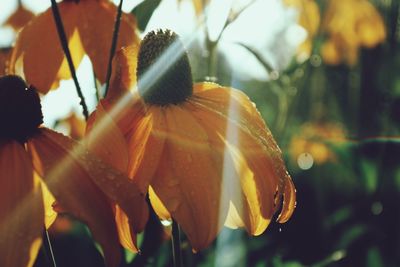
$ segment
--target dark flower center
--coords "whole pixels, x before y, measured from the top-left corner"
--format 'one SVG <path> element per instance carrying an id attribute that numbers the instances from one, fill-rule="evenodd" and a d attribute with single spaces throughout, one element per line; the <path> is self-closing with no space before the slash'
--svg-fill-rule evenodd
<path id="1" fill-rule="evenodd" d="M 178 104 L 184 101 L 193 94 L 193 86 L 191 72 L 188 56 L 186 51 L 182 43 L 179 39 L 178 35 L 168 30 L 159 30 L 148 33 L 142 41 L 139 52 L 137 69 L 138 89 L 140 94 L 146 103 L 158 105 Z"/>
<path id="2" fill-rule="evenodd" d="M 6 76 L 0 77 L 0 123 L 1 127 L 0 134 L 0 138 L 13 139 L 22 143 L 24 142 L 35 133 L 39 125 L 43 123 L 43 117 L 41 109 L 40 99 L 36 91 L 32 86 L 28 87 L 24 80 L 18 76 L 12 75 L 8 75 Z"/>

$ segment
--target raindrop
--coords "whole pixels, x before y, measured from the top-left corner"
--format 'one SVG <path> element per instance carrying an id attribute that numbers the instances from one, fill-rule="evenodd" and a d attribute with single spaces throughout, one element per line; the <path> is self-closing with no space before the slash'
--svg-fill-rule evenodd
<path id="1" fill-rule="evenodd" d="M 315 67 L 319 67 L 321 65 L 322 61 L 321 57 L 320 56 L 315 54 L 316 55 L 313 55 L 311 56 L 310 61 L 311 65 Z"/>
<path id="2" fill-rule="evenodd" d="M 172 220 L 171 219 L 167 219 L 165 220 L 161 220 L 161 224 L 166 227 L 173 225 L 172 224 Z"/>
<path id="3" fill-rule="evenodd" d="M 109 173 L 106 175 L 108 179 L 113 180 L 114 180 L 116 175 L 113 173 Z"/>
<path id="4" fill-rule="evenodd" d="M 372 214 L 376 215 L 380 215 L 381 214 L 383 210 L 383 206 L 381 202 L 378 201 L 374 202 L 371 206 L 371 210 Z"/>
<path id="5" fill-rule="evenodd" d="M 172 187 L 175 186 L 179 184 L 179 180 L 175 179 L 169 179 L 167 182 L 167 186 L 168 186 Z"/>
<path id="6" fill-rule="evenodd" d="M 301 168 L 303 170 L 307 170 L 311 168 L 313 166 L 314 160 L 311 154 L 307 153 L 303 153 L 298 156 L 297 161 L 299 168 Z"/>
<path id="7" fill-rule="evenodd" d="M 278 80 L 280 75 L 278 71 L 274 70 L 275 71 L 272 71 L 269 73 L 271 80 Z"/>

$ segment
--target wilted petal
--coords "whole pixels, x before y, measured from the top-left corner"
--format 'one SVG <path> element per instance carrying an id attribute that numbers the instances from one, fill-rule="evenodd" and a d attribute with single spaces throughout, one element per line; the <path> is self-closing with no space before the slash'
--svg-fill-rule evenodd
<path id="1" fill-rule="evenodd" d="M 199 250 L 206 247 L 214 240 L 222 225 L 226 216 L 226 209 L 219 206 L 224 204 L 220 201 L 221 187 L 221 176 L 212 159 L 214 151 L 209 144 L 207 134 L 203 129 L 189 113 L 180 107 L 171 105 L 163 110 L 168 130 L 168 135 L 165 140 L 164 151 L 158 167 L 158 171 L 151 183 L 152 188 L 172 216 L 179 224 L 187 236 L 194 250 Z"/>
<path id="2" fill-rule="evenodd" d="M 117 10 L 114 4 L 109 1 L 103 0 L 97 1 L 80 1 L 78 5 L 79 9 L 80 22 L 77 24 L 84 48 L 86 52 L 89 56 L 93 65 L 94 70 L 98 79 L 103 83 L 105 82 L 108 63 L 108 56 L 110 50 L 116 14 Z M 118 37 L 117 50 L 118 50 L 122 47 L 134 44 L 138 44 L 139 40 L 136 34 L 136 22 L 134 17 L 130 14 L 123 13 L 121 17 L 120 29 Z"/>
<path id="3" fill-rule="evenodd" d="M 39 183 L 35 183 L 33 177 L 33 169 L 28 155 L 21 144 L 14 141 L 7 142 L 1 141 L 0 146 L 0 240 L 0 266 L 21 267 L 32 266 L 41 245 L 41 238 L 44 227 L 44 212 L 41 189 Z"/>

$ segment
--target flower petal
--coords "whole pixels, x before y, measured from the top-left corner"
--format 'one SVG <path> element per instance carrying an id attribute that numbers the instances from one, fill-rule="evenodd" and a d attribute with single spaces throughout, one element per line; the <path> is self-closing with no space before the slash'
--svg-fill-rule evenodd
<path id="1" fill-rule="evenodd" d="M 136 235 L 132 234 L 129 219 L 125 212 L 117 205 L 116 204 L 115 211 L 115 219 L 117 224 L 117 228 L 121 244 L 124 248 L 128 249 L 133 252 L 137 252 L 138 250 L 136 246 Z"/>
<path id="2" fill-rule="evenodd" d="M 90 132 L 86 137 L 85 140 L 89 151 L 96 155 L 111 166 L 123 173 L 127 173 L 128 159 L 128 153 L 127 144 L 121 131 L 104 109 L 102 103 L 100 102 L 96 110 L 95 119 L 91 121 Z"/>
<path id="3" fill-rule="evenodd" d="M 203 129 L 190 114 L 190 113 L 179 106 L 172 105 L 164 108 L 165 119 L 168 129 L 168 133 L 165 143 L 164 151 L 162 154 L 157 173 L 151 183 L 152 188 L 172 216 L 180 225 L 187 236 L 194 250 L 199 250 L 208 246 L 215 238 L 222 226 L 226 216 L 227 208 L 223 207 L 229 203 L 220 199 L 221 191 L 221 175 L 220 170 L 216 167 L 212 158 L 214 152 L 208 141 L 207 133 Z"/>
<path id="4" fill-rule="evenodd" d="M 129 177 L 132 177 L 139 186 L 140 190 L 144 193 L 147 192 L 150 183 L 157 169 L 164 146 L 166 134 L 166 123 L 161 110 L 155 107 L 151 107 L 146 116 L 145 116 L 138 122 L 134 132 L 130 138 L 129 148 L 130 157 L 128 171 Z"/>
<path id="5" fill-rule="evenodd" d="M 69 69 L 66 73 L 66 63 L 64 58 L 64 54 L 60 43 L 53 16 L 51 9 L 49 9 L 35 18 L 22 29 L 17 38 L 15 47 L 12 54 L 10 64 L 10 73 L 19 75 L 25 78 L 29 84 L 33 84 L 40 92 L 45 94 L 52 88 L 57 88 L 59 77 L 66 78 L 70 78 Z M 75 9 L 76 3 L 63 2 L 59 4 L 59 9 L 63 19 L 63 24 L 67 38 L 70 40 L 74 33 L 77 17 L 77 13 Z M 81 50 L 77 44 L 76 38 L 69 45 L 75 66 L 78 66 L 83 55 Z M 62 62 L 65 67 L 63 72 L 60 73 Z M 20 69 L 19 62 L 22 58 L 22 69 Z"/>
<path id="6" fill-rule="evenodd" d="M 136 83 L 136 78 L 137 58 L 138 54 L 139 46 L 135 44 L 128 46 L 123 48 L 116 52 L 115 56 L 114 56 L 112 68 L 113 72 L 110 81 L 110 85 L 109 90 L 107 95 L 107 99 L 117 99 L 132 88 Z"/>
<path id="7" fill-rule="evenodd" d="M 191 113 L 198 119 L 202 119 L 204 127 L 217 150 L 221 153 L 226 149 L 230 152 L 225 155 L 224 163 L 235 167 L 236 172 L 229 177 L 230 193 L 232 201 L 226 225 L 235 228 L 245 224 L 248 231 L 254 235 L 261 234 L 268 225 L 274 213 L 279 207 L 278 199 L 283 192 L 283 185 L 290 178 L 286 171 L 280 151 L 255 106 L 244 94 L 234 89 L 230 90 L 221 87 L 212 89 L 206 86 L 206 90 L 199 90 L 191 102 L 194 106 Z M 242 188 L 243 199 L 241 199 L 235 187 Z M 274 197 L 277 191 L 279 197 Z"/>
<path id="8" fill-rule="evenodd" d="M 34 261 L 41 245 L 41 238 L 44 227 L 44 212 L 41 189 L 39 184 L 34 182 L 33 175 L 33 168 L 28 155 L 21 144 L 14 141 L 7 142 L 1 141 L 0 146 L 0 240 L 0 266 L 7 266 L 20 267 L 33 266 Z"/>
<path id="9" fill-rule="evenodd" d="M 105 0 L 101 0 L 97 1 L 82 1 L 78 2 L 80 18 L 80 22 L 77 26 L 86 52 L 89 56 L 93 65 L 94 70 L 98 79 L 103 83 L 105 82 L 108 63 L 108 57 L 103 55 L 108 55 L 110 51 L 114 25 L 117 10 L 114 4 Z M 136 33 L 136 22 L 134 17 L 130 14 L 122 13 L 117 45 L 117 51 L 122 47 L 139 43 L 139 39 Z"/>
<path id="10" fill-rule="evenodd" d="M 103 248 L 107 264 L 111 266 L 118 266 L 120 259 L 120 254 L 118 242 L 118 235 L 115 223 L 113 210 L 110 201 L 103 192 L 113 201 L 122 207 L 128 215 L 134 233 L 144 227 L 142 218 L 148 216 L 148 211 L 144 198 L 134 184 L 125 176 L 105 165 L 101 160 L 86 152 L 86 150 L 71 139 L 46 129 L 41 129 L 39 133 L 29 141 L 28 146 L 33 158 L 35 168 L 41 176 L 45 178 L 45 182 L 61 206 L 88 224 L 94 236 L 99 242 Z M 103 190 L 101 192 L 97 186 Z"/>

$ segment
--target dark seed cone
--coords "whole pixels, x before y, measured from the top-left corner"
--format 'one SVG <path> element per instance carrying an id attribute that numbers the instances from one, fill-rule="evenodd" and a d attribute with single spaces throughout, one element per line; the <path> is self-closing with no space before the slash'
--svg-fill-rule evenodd
<path id="1" fill-rule="evenodd" d="M 9 75 L 0 77 L 0 125 L 1 123 L 0 139 L 13 139 L 23 143 L 31 136 L 35 133 L 39 125 L 43 123 L 43 117 L 41 109 L 40 99 L 36 91 L 32 86 L 28 87 L 24 80 L 18 76 L 12 75 Z"/>
<path id="2" fill-rule="evenodd" d="M 137 72 L 138 88 L 140 94 L 146 103 L 151 104 L 159 105 L 178 104 L 184 101 L 192 95 L 193 89 L 191 70 L 187 53 L 177 34 L 168 30 L 153 31 L 147 34 L 141 43 L 138 58 Z M 166 62 L 162 62 L 161 69 L 147 72 L 164 54 L 171 55 L 171 60 L 167 58 Z M 149 80 L 147 75 L 152 75 Z M 175 62 L 170 62 L 175 59 Z"/>

